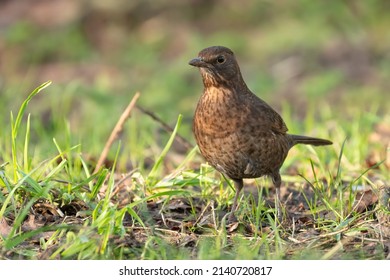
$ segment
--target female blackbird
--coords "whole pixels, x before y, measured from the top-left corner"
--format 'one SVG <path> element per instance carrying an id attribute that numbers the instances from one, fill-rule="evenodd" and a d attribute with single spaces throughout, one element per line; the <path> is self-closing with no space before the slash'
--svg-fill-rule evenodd
<path id="1" fill-rule="evenodd" d="M 199 68 L 203 80 L 204 90 L 196 109 L 193 122 L 193 131 L 201 153 L 206 160 L 215 168 L 226 175 L 234 181 L 236 192 L 231 212 L 229 216 L 229 221 L 234 220 L 234 213 L 237 208 L 237 203 L 240 192 L 243 187 L 243 178 L 255 178 L 263 176 L 270 176 L 276 189 L 276 202 L 277 216 L 281 219 L 280 190 L 281 182 L 280 169 L 290 149 L 297 144 L 308 144 L 317 146 L 333 144 L 328 140 L 297 135 L 287 134 L 287 127 L 280 115 L 265 102 L 250 91 L 242 77 L 239 66 L 232 51 L 228 48 L 220 46 L 214 46 L 201 50 L 197 58 L 191 60 L 189 64 Z"/>

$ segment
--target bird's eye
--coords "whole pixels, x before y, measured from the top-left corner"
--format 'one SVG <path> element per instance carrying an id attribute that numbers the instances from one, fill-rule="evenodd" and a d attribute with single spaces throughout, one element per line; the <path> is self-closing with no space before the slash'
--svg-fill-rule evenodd
<path id="1" fill-rule="evenodd" d="M 217 58 L 217 62 L 220 64 L 224 63 L 225 61 L 225 57 L 221 55 L 222 56 L 218 56 Z"/>

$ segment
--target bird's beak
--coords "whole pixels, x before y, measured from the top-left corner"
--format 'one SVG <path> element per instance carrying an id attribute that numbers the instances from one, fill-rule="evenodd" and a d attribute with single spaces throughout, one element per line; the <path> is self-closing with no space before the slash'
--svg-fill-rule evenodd
<path id="1" fill-rule="evenodd" d="M 201 68 L 202 67 L 206 67 L 207 65 L 207 64 L 202 58 L 198 57 L 196 58 L 195 58 L 190 61 L 189 60 L 189 65 L 190 65 Z"/>

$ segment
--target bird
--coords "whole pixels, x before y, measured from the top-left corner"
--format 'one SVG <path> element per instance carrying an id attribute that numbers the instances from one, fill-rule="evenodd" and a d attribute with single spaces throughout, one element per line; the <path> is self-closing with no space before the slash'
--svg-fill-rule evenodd
<path id="1" fill-rule="evenodd" d="M 209 164 L 232 180 L 236 191 L 230 213 L 228 217 L 229 222 L 236 221 L 235 213 L 237 209 L 239 195 L 244 186 L 243 179 L 249 178 L 270 177 L 275 188 L 276 214 L 278 218 L 282 220 L 280 194 L 281 181 L 280 169 L 290 149 L 297 144 L 320 146 L 333 144 L 329 140 L 286 133 L 288 129 L 282 117 L 269 105 L 250 90 L 243 79 L 238 62 L 232 50 L 223 46 L 211 46 L 200 51 L 197 57 L 189 61 L 189 65 L 199 68 L 204 88 L 195 110 L 192 129 L 201 154 Z"/>

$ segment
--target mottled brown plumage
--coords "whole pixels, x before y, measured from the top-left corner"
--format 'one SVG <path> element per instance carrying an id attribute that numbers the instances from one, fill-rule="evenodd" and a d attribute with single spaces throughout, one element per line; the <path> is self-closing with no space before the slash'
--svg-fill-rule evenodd
<path id="1" fill-rule="evenodd" d="M 237 202 L 240 192 L 243 187 L 243 178 L 255 178 L 267 175 L 272 178 L 276 191 L 278 216 L 280 215 L 279 190 L 281 183 L 281 177 L 279 171 L 291 147 L 297 144 L 324 145 L 331 145 L 331 141 L 316 138 L 287 134 L 287 127 L 280 115 L 265 102 L 250 91 L 243 79 L 237 62 L 232 51 L 226 47 L 214 46 L 202 50 L 197 57 L 188 63 L 199 68 L 203 80 L 204 90 L 196 109 L 193 122 L 193 131 L 201 153 L 208 162 L 219 171 L 225 174 L 234 181 L 236 192 L 229 220 L 234 218 L 234 212 L 237 207 Z"/>

